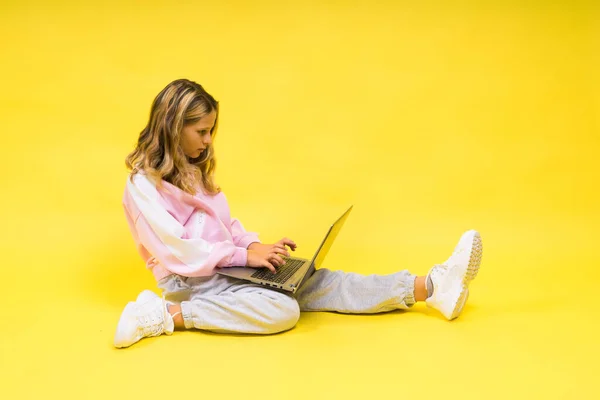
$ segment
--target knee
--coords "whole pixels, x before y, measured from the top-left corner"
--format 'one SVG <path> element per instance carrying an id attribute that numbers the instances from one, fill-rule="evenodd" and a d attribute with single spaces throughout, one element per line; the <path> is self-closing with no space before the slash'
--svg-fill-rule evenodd
<path id="1" fill-rule="evenodd" d="M 273 304 L 273 312 L 269 313 L 269 317 L 267 319 L 266 327 L 267 333 L 276 333 L 286 331 L 292 329 L 298 322 L 300 315 L 300 308 L 298 303 L 295 299 L 283 294 L 279 294 L 278 298 Z"/>

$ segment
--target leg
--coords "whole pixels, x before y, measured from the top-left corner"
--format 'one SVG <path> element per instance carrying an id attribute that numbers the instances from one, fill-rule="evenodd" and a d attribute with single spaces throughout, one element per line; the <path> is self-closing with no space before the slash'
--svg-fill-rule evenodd
<path id="1" fill-rule="evenodd" d="M 163 291 L 163 298 L 148 290 L 143 291 L 134 302 L 128 303 L 121 315 L 114 340 L 115 347 L 121 348 L 130 346 L 143 338 L 173 333 L 175 326 L 188 329 L 194 328 L 218 332 L 231 332 L 265 334 L 275 333 L 291 329 L 297 323 L 300 313 L 298 303 L 292 296 L 239 280 L 218 275 L 201 278 L 186 278 L 173 275 L 159 282 L 159 286 Z"/>
<path id="2" fill-rule="evenodd" d="M 208 330 L 213 332 L 224 333 L 228 332 L 262 334 L 270 334 L 288 330 L 294 327 L 299 318 L 300 312 L 298 303 L 292 296 L 244 281 L 219 275 L 204 278 L 172 278 L 182 280 L 189 288 L 191 292 L 190 299 L 169 305 L 169 311 L 174 317 L 174 324 L 180 328 Z M 166 290 L 165 295 L 167 300 L 174 297 Z"/>
<path id="3" fill-rule="evenodd" d="M 443 264 L 434 266 L 426 277 L 416 277 L 405 271 L 385 276 L 371 275 L 367 276 L 324 269 L 317 270 L 300 289 L 296 296 L 302 311 L 335 311 L 345 313 L 375 313 L 398 309 L 407 309 L 417 301 L 426 300 L 428 306 L 437 309 L 449 320 L 459 316 L 469 295 L 468 286 L 471 280 L 477 275 L 481 260 L 482 244 L 480 234 L 476 231 L 472 230 L 464 233 L 450 258 Z"/>
<path id="4" fill-rule="evenodd" d="M 370 275 L 366 276 L 354 273 L 346 273 L 342 271 L 331 271 L 327 269 L 318 269 L 305 283 L 295 295 L 302 311 L 332 311 L 344 313 L 376 313 L 399 309 L 407 309 L 415 304 L 415 283 L 416 277 L 407 271 L 403 271 L 389 275 Z"/>

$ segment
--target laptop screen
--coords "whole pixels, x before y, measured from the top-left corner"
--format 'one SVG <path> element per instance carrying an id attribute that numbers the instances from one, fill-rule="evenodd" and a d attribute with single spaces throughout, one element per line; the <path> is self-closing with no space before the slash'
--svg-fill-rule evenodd
<path id="1" fill-rule="evenodd" d="M 330 228 L 328 233 L 317 251 L 314 256 L 311 264 L 314 264 L 314 268 L 319 268 L 322 262 L 326 256 L 334 241 L 342 227 L 350 212 L 353 206 L 351 206 Z"/>

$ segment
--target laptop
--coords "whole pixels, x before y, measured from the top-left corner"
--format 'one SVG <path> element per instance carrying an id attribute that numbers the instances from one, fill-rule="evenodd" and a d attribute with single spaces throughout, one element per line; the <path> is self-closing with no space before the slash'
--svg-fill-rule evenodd
<path id="1" fill-rule="evenodd" d="M 351 206 L 332 224 L 320 245 L 311 260 L 293 257 L 281 257 L 287 262 L 282 266 L 276 268 L 278 273 L 274 274 L 266 268 L 234 267 L 225 267 L 216 269 L 217 274 L 238 278 L 279 290 L 295 293 L 318 268 L 319 268 L 353 207 Z"/>

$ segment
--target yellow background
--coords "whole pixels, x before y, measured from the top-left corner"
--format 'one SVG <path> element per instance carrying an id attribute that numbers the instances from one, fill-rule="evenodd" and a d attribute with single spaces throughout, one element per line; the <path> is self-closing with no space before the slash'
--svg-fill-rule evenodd
<path id="1" fill-rule="evenodd" d="M 570 1 L 388 1 L 126 2 L 4 1 L 0 4 L 0 77 L 2 302 L 0 306 L 0 398 L 29 399 L 51 396 L 92 399 L 145 398 L 363 398 L 562 399 L 597 398 L 599 348 L 598 263 L 600 112 L 600 13 L 596 2 Z M 120 203 L 126 177 L 124 160 L 147 121 L 151 100 L 170 81 L 185 77 L 200 83 L 221 102 L 217 179 L 228 197 L 233 214 L 267 243 L 288 235 L 299 244 L 298 255 L 309 256 L 329 225 L 350 203 L 355 207 L 325 263 L 331 269 L 383 274 L 405 269 L 421 274 L 448 257 L 463 230 L 478 228 L 484 240 L 483 264 L 462 317 L 451 324 L 421 304 L 411 311 L 372 316 L 353 316 L 325 313 L 304 314 L 293 331 L 268 337 L 184 332 L 143 341 L 125 351 L 112 348 L 114 330 L 122 308 L 144 288 L 158 289 L 134 249 Z"/>

